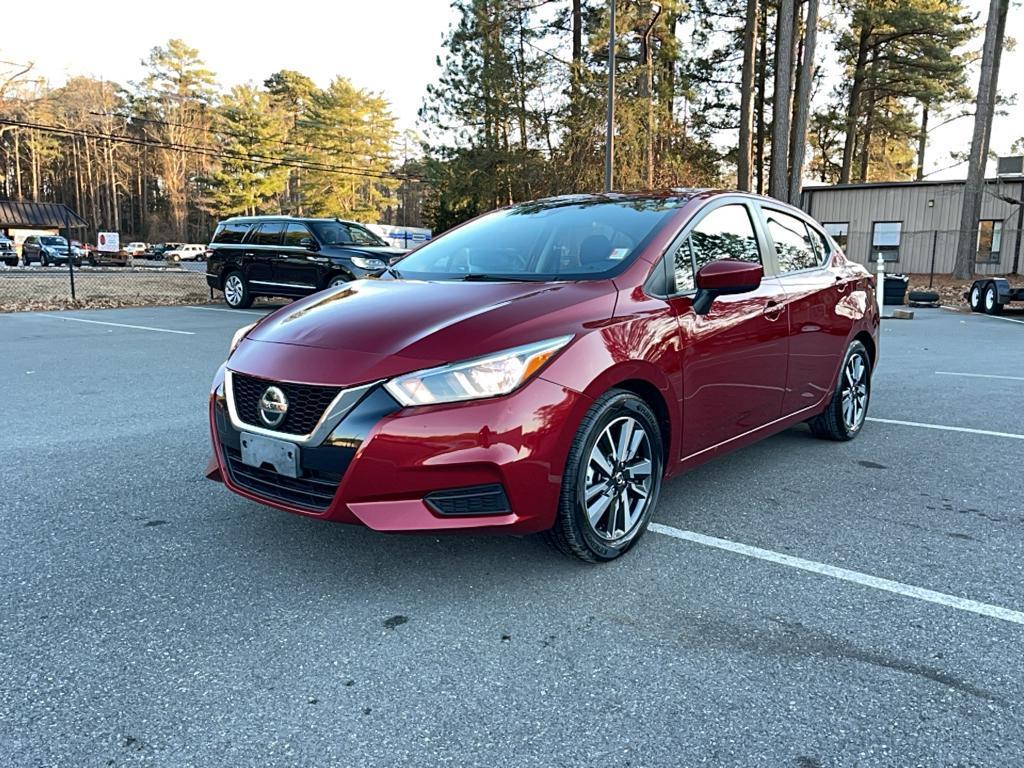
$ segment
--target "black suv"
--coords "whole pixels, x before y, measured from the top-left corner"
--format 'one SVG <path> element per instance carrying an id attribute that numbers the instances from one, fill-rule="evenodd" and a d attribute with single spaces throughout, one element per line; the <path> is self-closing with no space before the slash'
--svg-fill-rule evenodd
<path id="1" fill-rule="evenodd" d="M 257 296 L 299 297 L 355 279 L 379 275 L 393 258 L 404 254 L 405 250 L 391 247 L 382 239 L 361 225 L 337 219 L 301 218 L 286 216 L 232 217 L 219 223 L 211 242 L 207 267 L 207 282 L 213 288 L 223 291 L 226 303 L 233 308 L 247 308 Z"/>

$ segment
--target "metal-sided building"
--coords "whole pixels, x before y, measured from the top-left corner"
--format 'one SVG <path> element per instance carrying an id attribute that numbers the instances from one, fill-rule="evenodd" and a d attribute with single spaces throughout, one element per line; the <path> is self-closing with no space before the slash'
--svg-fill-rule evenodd
<path id="1" fill-rule="evenodd" d="M 928 273 L 934 265 L 935 274 L 950 274 L 953 269 L 959 229 L 964 187 L 964 181 L 917 181 L 913 182 L 888 182 L 804 187 L 801 207 L 825 226 L 851 259 L 866 265 L 874 264 L 880 253 L 886 262 L 887 272 Z M 1024 198 L 1024 177 L 987 180 L 984 187 L 975 268 L 978 274 L 1004 275 L 1013 273 L 1024 274 L 1020 224 Z"/>

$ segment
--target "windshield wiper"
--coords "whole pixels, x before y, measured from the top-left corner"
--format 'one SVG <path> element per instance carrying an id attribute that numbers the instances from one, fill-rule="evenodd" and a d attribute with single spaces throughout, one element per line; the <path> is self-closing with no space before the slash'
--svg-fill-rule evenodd
<path id="1" fill-rule="evenodd" d="M 396 279 L 402 279 L 401 274 L 394 266 L 389 266 L 385 269 L 385 273 L 389 274 Z"/>
<path id="2" fill-rule="evenodd" d="M 544 280 L 544 277 L 530 277 L 523 275 L 493 274 L 487 273 L 467 273 L 457 277 L 462 281 L 499 281 L 522 282 L 540 282 Z"/>

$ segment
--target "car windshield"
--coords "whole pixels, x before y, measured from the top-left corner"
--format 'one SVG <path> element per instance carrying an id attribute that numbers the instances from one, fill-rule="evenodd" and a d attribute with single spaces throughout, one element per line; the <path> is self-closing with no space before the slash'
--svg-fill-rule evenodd
<path id="1" fill-rule="evenodd" d="M 326 246 L 341 245 L 356 245 L 374 247 L 384 247 L 388 244 L 382 239 L 364 227 L 345 222 L 330 221 L 332 222 L 309 222 L 321 244 Z"/>
<path id="2" fill-rule="evenodd" d="M 67 242 L 65 238 L 53 236 L 45 236 L 40 238 L 40 242 L 44 245 L 51 246 L 66 246 Z"/>
<path id="3" fill-rule="evenodd" d="M 602 198 L 543 201 L 519 205 L 488 214 L 427 243 L 399 262 L 396 267 L 402 278 L 437 279 L 507 278 L 525 280 L 570 280 L 599 279 L 617 271 L 641 250 L 684 199 L 674 197 L 629 200 Z"/>

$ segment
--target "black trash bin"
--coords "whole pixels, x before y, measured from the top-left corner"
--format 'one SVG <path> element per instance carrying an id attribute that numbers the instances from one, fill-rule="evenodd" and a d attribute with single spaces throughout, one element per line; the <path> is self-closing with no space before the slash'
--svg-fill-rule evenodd
<path id="1" fill-rule="evenodd" d="M 909 282 L 909 278 L 906 275 L 894 274 L 885 276 L 883 295 L 883 301 L 884 305 L 904 305 Z"/>

